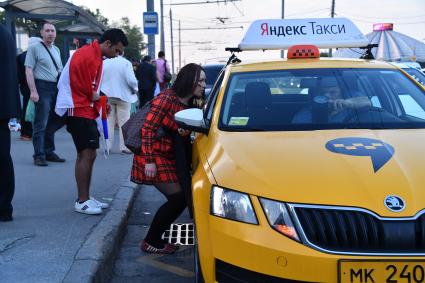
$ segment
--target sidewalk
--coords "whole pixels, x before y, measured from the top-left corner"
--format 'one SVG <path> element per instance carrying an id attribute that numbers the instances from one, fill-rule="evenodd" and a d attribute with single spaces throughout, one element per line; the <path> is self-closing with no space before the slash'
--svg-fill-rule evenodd
<path id="1" fill-rule="evenodd" d="M 64 128 L 56 134 L 56 152 L 67 160 L 65 163 L 49 163 L 49 167 L 37 167 L 32 164 L 33 143 L 19 140 L 19 133 L 12 133 L 12 156 L 15 168 L 15 177 L 14 222 L 0 223 L 0 279 L 1 283 L 18 282 L 85 282 L 100 281 L 107 274 L 112 251 L 117 248 L 116 242 L 123 234 L 127 218 L 128 210 L 132 204 L 137 186 L 128 181 L 132 159 L 132 155 L 111 154 L 108 160 L 99 152 L 94 168 L 91 191 L 92 195 L 102 201 L 109 202 L 112 206 L 99 216 L 90 216 L 74 212 L 74 204 L 76 197 L 76 186 L 74 176 L 74 168 L 76 153 L 71 137 Z"/>

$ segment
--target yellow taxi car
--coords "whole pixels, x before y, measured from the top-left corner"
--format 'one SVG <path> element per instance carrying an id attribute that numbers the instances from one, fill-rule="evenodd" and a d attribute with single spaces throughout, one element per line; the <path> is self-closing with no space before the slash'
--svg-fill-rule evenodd
<path id="1" fill-rule="evenodd" d="M 309 43 L 321 48 L 338 47 L 358 47 L 366 44 L 358 29 L 347 19 L 308 19 L 304 20 L 261 20 L 253 23 L 239 47 L 243 49 L 270 49 L 287 48 L 298 43 L 305 45 L 289 48 L 287 59 L 246 63 L 233 60 L 217 80 L 204 109 L 189 109 L 176 113 L 176 120 L 182 127 L 198 132 L 194 142 L 192 190 L 197 241 L 197 282 L 367 282 L 425 282 L 425 88 L 393 65 L 368 59 L 351 60 L 327 58 L 319 58 L 319 50 L 313 46 L 304 46 Z"/>

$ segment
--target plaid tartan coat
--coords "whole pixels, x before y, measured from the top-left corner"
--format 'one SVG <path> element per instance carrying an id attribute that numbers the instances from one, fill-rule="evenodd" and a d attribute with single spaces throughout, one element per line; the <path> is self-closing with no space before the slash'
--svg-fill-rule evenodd
<path id="1" fill-rule="evenodd" d="M 145 122 L 141 130 L 142 140 L 142 149 L 140 155 L 134 155 L 131 173 L 131 180 L 136 183 L 140 184 L 169 183 L 174 183 L 179 181 L 177 176 L 174 147 L 174 140 L 173 135 L 177 134 L 178 127 L 174 119 L 174 114 L 179 111 L 187 108 L 186 105 L 180 102 L 173 90 L 167 89 L 152 100 L 150 112 L 147 114 Z M 157 175 L 153 178 L 149 178 L 144 174 L 145 163 L 155 163 L 157 167 Z M 159 139 L 155 139 L 156 133 L 160 125 L 164 128 L 168 134 Z"/>

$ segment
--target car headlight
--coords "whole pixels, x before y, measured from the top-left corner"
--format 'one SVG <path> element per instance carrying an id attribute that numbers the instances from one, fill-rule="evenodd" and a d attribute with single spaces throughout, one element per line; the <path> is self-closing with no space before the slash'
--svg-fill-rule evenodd
<path id="1" fill-rule="evenodd" d="M 233 220 L 247 223 L 252 224 L 259 224 L 255 215 L 251 201 L 248 195 L 246 194 L 230 190 L 215 186 L 213 186 L 211 191 L 210 208 L 211 214 L 221 217 Z"/>
<path id="2" fill-rule="evenodd" d="M 272 228 L 288 237 L 297 241 L 299 241 L 299 237 L 287 209 L 285 203 L 271 200 L 262 198 L 260 198 L 260 202 L 262 206 L 268 221 Z"/>

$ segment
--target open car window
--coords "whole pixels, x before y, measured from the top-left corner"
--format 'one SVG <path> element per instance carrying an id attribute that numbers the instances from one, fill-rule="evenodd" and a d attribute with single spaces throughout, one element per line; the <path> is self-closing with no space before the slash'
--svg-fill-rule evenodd
<path id="1" fill-rule="evenodd" d="M 229 81 L 222 105 L 219 127 L 224 130 L 233 131 L 270 130 L 303 130 L 353 128 L 425 128 L 425 92 L 397 69 L 369 69 L 332 68 L 328 69 L 305 69 L 247 72 L 233 74 Z"/>

